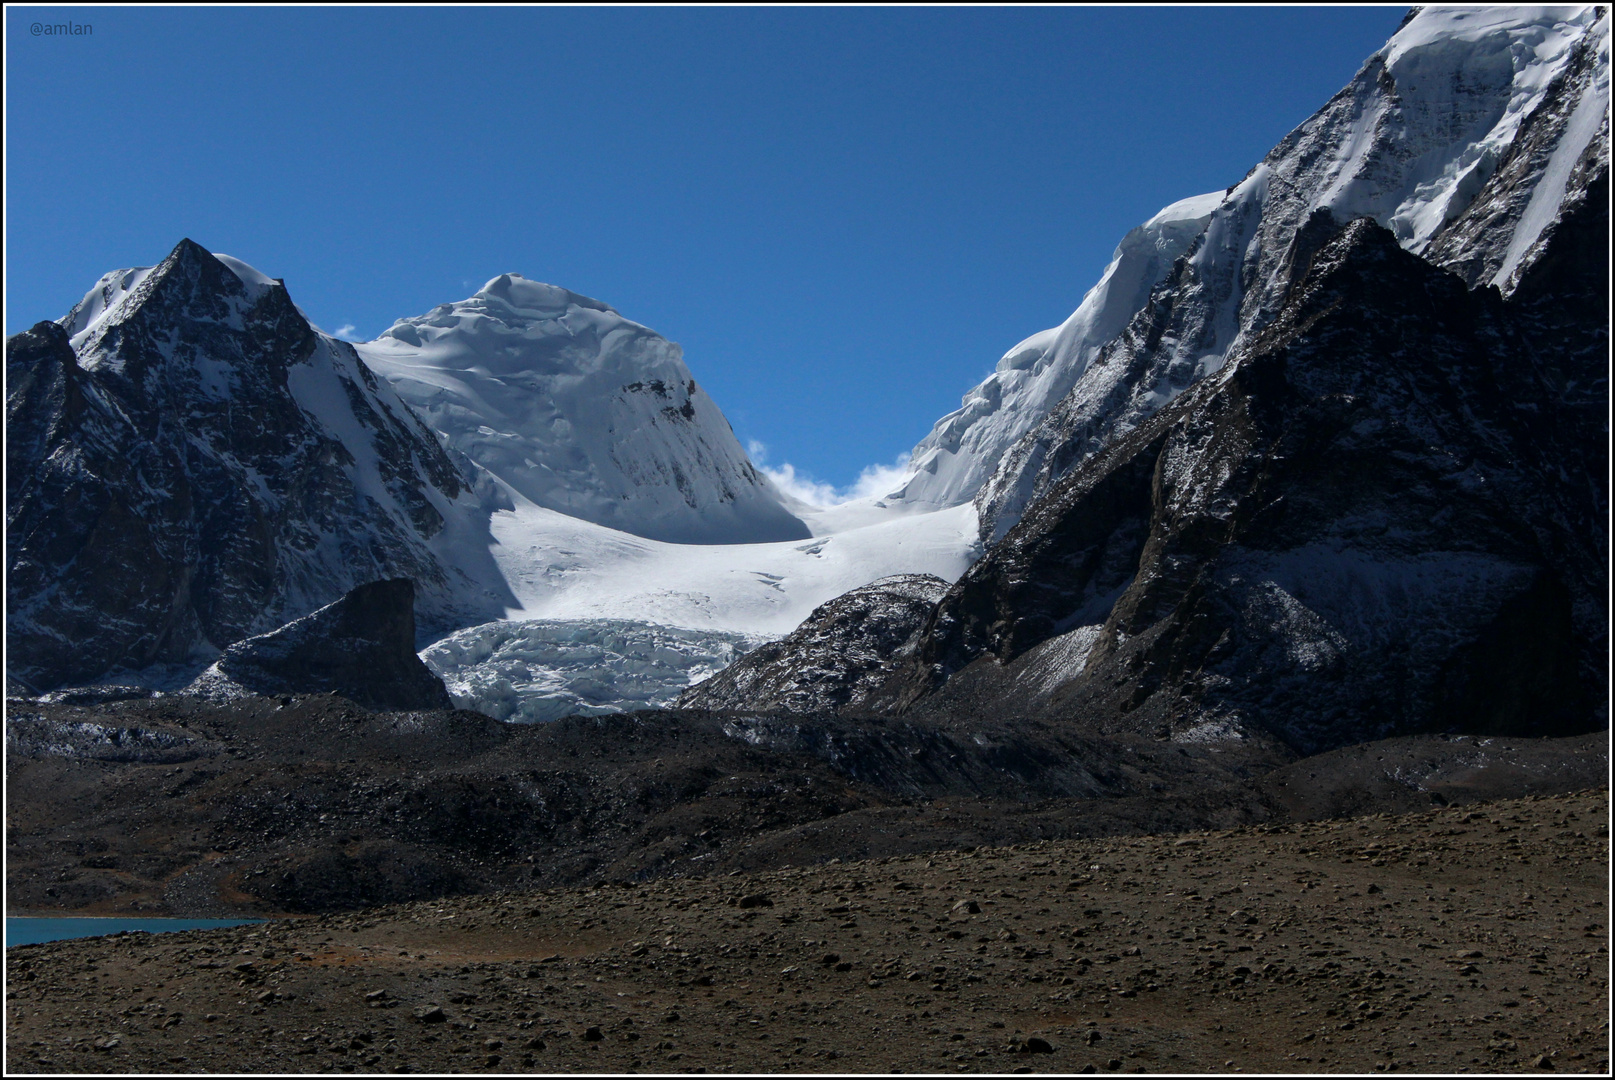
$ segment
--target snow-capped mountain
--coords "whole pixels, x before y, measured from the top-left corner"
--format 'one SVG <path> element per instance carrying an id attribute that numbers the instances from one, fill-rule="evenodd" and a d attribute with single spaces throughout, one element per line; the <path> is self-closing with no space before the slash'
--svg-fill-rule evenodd
<path id="1" fill-rule="evenodd" d="M 293 303 L 282 283 L 185 239 L 160 265 L 107 274 L 60 323 L 41 323 L 7 342 L 7 456 L 8 666 L 39 689 L 157 665 L 200 666 L 233 642 L 270 630 L 334 601 L 357 585 L 382 578 L 409 577 L 417 583 L 422 630 L 438 631 L 501 614 L 512 601 L 488 552 L 487 513 L 432 434 L 346 343 L 317 332 Z"/>
<path id="2" fill-rule="evenodd" d="M 393 327 L 394 335 L 364 351 L 407 392 L 420 395 L 444 442 L 351 345 L 313 329 L 277 280 L 185 241 L 161 265 L 107 274 L 59 324 L 44 323 L 8 342 L 9 671 L 39 689 L 108 678 L 180 686 L 228 645 L 304 616 L 369 581 L 405 576 L 415 581 L 424 638 L 460 629 L 498 648 L 445 647 L 433 655 L 461 696 L 512 716 L 548 718 L 569 704 L 589 710 L 663 703 L 746 647 L 786 634 L 825 600 L 894 572 L 925 572 L 956 578 L 978 553 L 973 506 L 928 515 L 868 508 L 812 512 L 817 538 L 749 465 L 716 407 L 694 384 L 673 345 L 589 299 L 519 279 L 499 277 L 472 300 Z M 667 532 L 682 542 L 650 538 L 534 503 L 528 492 L 650 533 Z M 585 620 L 596 627 L 579 638 L 555 620 Z M 465 364 L 458 378 L 425 359 Z"/>
<path id="3" fill-rule="evenodd" d="M 677 345 L 596 300 L 513 274 L 502 274 L 466 300 L 439 306 L 423 316 L 398 321 L 375 341 L 357 346 L 361 354 L 452 448 L 513 492 L 536 505 L 646 538 L 689 544 L 749 543 L 807 538 L 810 530 L 785 507 L 775 489 L 752 465 L 716 404 L 694 381 Z"/>
<path id="4" fill-rule="evenodd" d="M 1274 740 L 1302 754 L 1404 731 L 1560 734 L 1607 725 L 1609 188 L 1607 8 L 1418 10 L 1347 86 L 1221 198 L 1186 202 L 1203 225 L 1112 339 L 1063 361 L 1080 369 L 1064 399 L 1021 436 L 977 496 L 986 553 L 941 598 L 914 641 L 889 657 L 861 655 L 855 628 L 826 625 L 746 658 L 727 681 L 761 688 L 757 703 L 792 703 L 772 692 L 840 657 L 835 678 L 862 686 L 856 707 L 966 719 L 1011 711 L 1102 732 L 1133 731 L 1181 741 Z M 1011 425 L 987 406 L 947 433 L 952 444 L 975 451 Z M 937 454 L 937 477 L 967 475 L 971 463 Z M 1037 383 L 1001 378 L 989 385 L 1014 387 L 1018 407 Z M 1120 252 L 1104 286 L 1122 281 Z"/>
<path id="5" fill-rule="evenodd" d="M 1126 237 L 1100 282 L 1066 323 L 1019 344 L 912 453 L 916 475 L 895 495 L 931 505 L 976 498 L 985 541 L 1003 536 L 1031 502 L 1071 468 L 1147 418 L 1200 378 L 1219 369 L 1235 342 L 1266 327 L 1282 302 L 1288 268 L 1309 257 L 1328 227 L 1307 228 L 1315 213 L 1341 223 L 1365 216 L 1390 229 L 1405 248 L 1462 275 L 1468 284 L 1494 283 L 1508 295 L 1545 240 L 1567 198 L 1574 198 L 1588 161 L 1608 154 L 1609 28 L 1607 8 L 1418 9 L 1348 85 L 1226 193 L 1187 199 L 1168 208 Z"/>

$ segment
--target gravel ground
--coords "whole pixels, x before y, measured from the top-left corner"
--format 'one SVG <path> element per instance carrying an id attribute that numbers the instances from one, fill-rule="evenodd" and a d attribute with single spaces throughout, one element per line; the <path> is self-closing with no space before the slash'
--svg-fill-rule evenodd
<path id="1" fill-rule="evenodd" d="M 1608 789 L 1347 820 L 1168 835 L 1064 840 L 641 884 L 462 897 L 229 929 L 58 942 L 7 949 L 8 1072 L 1106 1072 L 1609 1071 Z"/>

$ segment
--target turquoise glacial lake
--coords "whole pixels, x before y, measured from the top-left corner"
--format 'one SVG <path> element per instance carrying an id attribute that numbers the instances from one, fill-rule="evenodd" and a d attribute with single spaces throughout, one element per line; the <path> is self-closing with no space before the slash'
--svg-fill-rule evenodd
<path id="1" fill-rule="evenodd" d="M 145 931 L 153 933 L 238 926 L 267 921 L 259 919 L 106 918 L 98 917 L 9 917 L 5 918 L 5 946 L 11 946 L 77 938 L 111 935 L 126 931 Z"/>

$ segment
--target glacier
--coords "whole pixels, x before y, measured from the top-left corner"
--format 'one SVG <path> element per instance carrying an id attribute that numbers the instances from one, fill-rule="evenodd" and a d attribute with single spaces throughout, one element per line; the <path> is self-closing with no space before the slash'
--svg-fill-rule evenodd
<path id="1" fill-rule="evenodd" d="M 551 721 L 569 715 L 590 715 L 670 706 L 686 688 L 721 670 L 762 642 L 759 637 L 722 631 L 686 629 L 627 619 L 571 619 L 561 620 L 496 621 L 455 632 L 421 652 L 422 661 L 443 680 L 455 704 L 504 721 L 523 723 Z"/>

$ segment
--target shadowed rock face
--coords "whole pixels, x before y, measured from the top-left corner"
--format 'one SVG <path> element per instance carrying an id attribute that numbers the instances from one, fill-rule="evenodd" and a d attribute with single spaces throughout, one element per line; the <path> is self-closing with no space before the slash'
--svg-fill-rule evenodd
<path id="1" fill-rule="evenodd" d="M 227 697 L 246 692 L 267 696 L 334 692 L 369 708 L 380 710 L 446 709 L 453 707 L 443 683 L 415 654 L 414 585 L 406 578 L 360 585 L 338 601 L 270 633 L 248 639 L 231 646 L 188 692 L 213 697 Z"/>
<path id="2" fill-rule="evenodd" d="M 782 640 L 763 645 L 719 673 L 684 692 L 677 701 L 680 708 L 719 709 L 780 709 L 798 713 L 859 707 L 887 673 L 894 659 L 924 626 L 948 586 L 944 580 L 928 574 L 892 575 L 851 591 L 818 607 L 795 631 Z"/>
<path id="3" fill-rule="evenodd" d="M 1064 479 L 946 595 L 923 639 L 885 693 L 887 706 L 958 713 L 989 709 L 1072 719 L 1086 730 L 1143 732 L 1189 741 L 1228 740 L 1265 732 L 1305 754 L 1388 735 L 1434 730 L 1547 735 L 1601 726 L 1607 586 L 1603 431 L 1607 254 L 1587 238 L 1609 235 L 1601 193 L 1567 213 L 1543 256 L 1506 302 L 1494 288 L 1468 290 L 1462 280 L 1401 249 L 1390 233 L 1365 218 L 1339 229 L 1296 269 L 1285 305 L 1270 327 L 1232 355 L 1227 366 Z"/>

